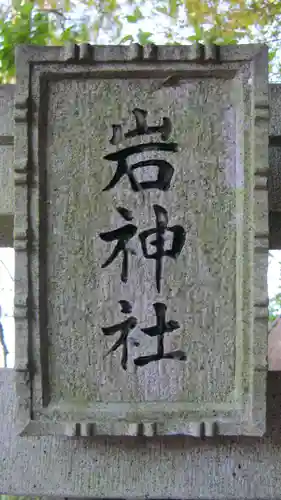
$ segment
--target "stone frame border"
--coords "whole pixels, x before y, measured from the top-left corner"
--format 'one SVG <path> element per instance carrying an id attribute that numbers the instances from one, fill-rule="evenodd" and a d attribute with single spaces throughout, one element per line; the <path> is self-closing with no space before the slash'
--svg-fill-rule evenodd
<path id="1" fill-rule="evenodd" d="M 79 46 L 71 44 L 65 47 L 18 47 L 16 55 L 17 77 L 17 89 L 15 107 L 16 134 L 15 139 L 15 206 L 14 244 L 16 255 L 15 299 L 16 344 L 16 385 L 19 398 L 19 421 L 22 435 L 41 435 L 57 433 L 68 435 L 95 435 L 95 425 L 86 423 L 53 423 L 50 418 L 39 422 L 34 414 L 34 400 L 43 400 L 41 368 L 47 365 L 44 353 L 44 338 L 39 325 L 44 319 L 39 313 L 39 297 L 42 292 L 39 288 L 39 245 L 38 189 L 39 179 L 38 128 L 39 112 L 32 96 L 32 75 L 36 65 L 67 65 L 72 70 L 86 66 L 92 70 L 113 71 L 119 66 L 130 71 L 142 71 L 158 64 L 162 75 L 181 74 L 190 63 L 193 68 L 188 74 L 195 77 L 212 75 L 221 78 L 233 74 L 245 64 L 251 65 L 251 93 L 248 97 L 251 103 L 252 119 L 248 156 L 251 167 L 249 178 L 252 196 L 248 201 L 249 211 L 255 218 L 247 227 L 251 237 L 245 250 L 248 254 L 247 280 L 244 284 L 248 302 L 248 314 L 245 322 L 248 326 L 248 348 L 251 352 L 249 359 L 253 367 L 249 384 L 249 392 L 244 405 L 242 419 L 239 413 L 234 420 L 223 422 L 215 418 L 211 421 L 191 422 L 189 434 L 196 437 L 219 435 L 263 435 L 265 431 L 265 385 L 267 369 L 266 356 L 267 341 L 268 303 L 265 287 L 267 268 L 268 238 L 268 199 L 267 187 L 268 161 L 267 157 L 269 112 L 268 102 L 267 47 L 260 45 L 252 45 L 225 47 L 204 46 L 197 44 L 190 46 L 159 46 L 149 45 L 143 48 L 136 44 L 129 46 L 93 46 L 86 44 Z M 128 424 L 116 433 L 124 435 L 160 435 L 154 423 Z M 34 347 L 41 351 L 40 362 L 34 360 Z M 48 70 L 42 77 L 41 91 L 44 92 Z"/>

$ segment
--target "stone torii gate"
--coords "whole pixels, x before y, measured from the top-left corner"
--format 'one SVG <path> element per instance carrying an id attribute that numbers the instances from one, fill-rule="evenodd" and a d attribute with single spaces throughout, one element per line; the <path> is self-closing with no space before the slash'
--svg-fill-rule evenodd
<path id="1" fill-rule="evenodd" d="M 35 496 L 110 498 L 244 498 L 279 498 L 281 485 L 281 437 L 280 432 L 281 372 L 267 372 L 266 357 L 267 311 L 266 264 L 268 249 L 281 249 L 281 191 L 280 170 L 281 146 L 281 85 L 268 83 L 266 50 L 263 46 L 213 47 L 194 46 L 190 47 L 96 47 L 86 44 L 79 47 L 20 47 L 17 54 L 17 88 L 8 84 L 0 88 L 0 243 L 2 247 L 15 246 L 16 258 L 21 264 L 16 275 L 16 370 L 0 369 L 0 493 Z M 30 255 L 37 247 L 37 200 L 53 207 L 48 220 L 61 213 L 55 202 L 60 198 L 70 204 L 71 220 L 60 221 L 59 238 L 68 223 L 74 243 L 72 248 L 59 247 L 60 259 L 53 253 L 53 262 L 76 263 L 73 256 L 81 251 L 80 239 L 75 240 L 76 229 L 84 227 L 83 217 L 76 219 L 77 206 L 86 200 L 83 209 L 104 217 L 105 225 L 99 226 L 99 217 L 94 220 L 99 232 L 95 240 L 95 252 L 105 258 L 107 248 L 98 236 L 103 232 L 106 243 L 114 241 L 108 234 L 123 222 L 135 228 L 150 202 L 163 209 L 157 225 L 175 232 L 180 227 L 186 239 L 192 231 L 192 221 L 197 220 L 197 237 L 188 241 L 188 247 L 206 258 L 202 276 L 208 276 L 219 302 L 231 287 L 231 252 L 235 250 L 237 287 L 246 280 L 250 288 L 242 298 L 236 293 L 235 310 L 249 313 L 236 319 L 245 328 L 249 343 L 245 346 L 237 331 L 236 350 L 223 351 L 232 344 L 234 328 L 228 330 L 233 311 L 226 300 L 226 324 L 213 303 L 206 284 L 206 300 L 214 309 L 202 315 L 196 311 L 187 319 L 179 297 L 188 285 L 201 297 L 194 283 L 189 284 L 172 262 L 167 264 L 173 278 L 170 292 L 159 297 L 153 288 L 143 288 L 138 276 L 139 267 L 146 280 L 150 277 L 140 257 L 132 273 L 135 286 L 119 284 L 115 270 L 108 265 L 101 275 L 86 242 L 82 250 L 89 260 L 78 269 L 88 287 L 86 269 L 91 265 L 97 283 L 104 296 L 111 290 L 121 302 L 121 313 L 131 314 L 131 304 L 153 296 L 154 303 L 163 306 L 164 299 L 176 301 L 161 325 L 172 335 L 184 321 L 191 326 L 193 317 L 209 326 L 208 334 L 186 357 L 198 367 L 197 350 L 201 352 L 202 366 L 190 374 L 170 356 L 156 369 L 119 371 L 120 351 L 109 343 L 101 354 L 90 353 L 94 356 L 88 363 L 83 348 L 89 331 L 76 311 L 70 319 L 65 312 L 75 293 L 76 278 L 63 288 L 67 301 L 59 306 L 54 300 L 55 291 L 47 293 L 48 316 L 34 306 L 32 315 L 25 313 L 31 293 L 37 293 L 37 280 L 41 305 L 46 297 L 39 292 L 50 282 L 56 291 L 65 278 L 64 269 L 58 268 L 58 279 L 49 262 L 47 279 L 42 271 L 46 257 L 41 244 L 40 265 L 31 263 Z M 147 195 L 135 185 L 136 199 L 127 188 L 125 195 L 117 186 L 116 192 L 103 194 L 114 170 L 103 171 L 99 164 L 127 139 L 137 140 L 160 131 L 166 149 L 179 145 L 174 162 L 176 194 L 163 191 Z M 220 226 L 216 202 L 221 195 L 215 176 L 210 178 L 203 168 L 209 154 L 223 174 L 227 172 L 226 192 L 219 200 L 234 217 Z M 219 264 L 207 256 L 210 249 L 226 230 L 231 241 L 233 219 L 239 228 L 232 246 L 225 245 Z M 204 172 L 202 185 L 189 165 L 189 151 L 184 143 L 194 140 L 194 157 Z M 168 139 L 155 119 L 163 111 L 174 126 Z M 188 168 L 205 195 L 193 198 L 185 173 Z M 62 189 L 50 199 L 43 186 L 62 178 Z M 127 116 L 129 111 L 143 110 L 145 104 L 149 116 L 135 124 Z M 199 200 L 199 212 L 215 206 L 213 216 L 206 225 L 197 217 Z M 189 395 L 187 385 L 194 387 L 188 406 L 182 409 L 181 400 L 172 400 L 175 394 Z M 234 389 L 230 384 L 240 355 L 246 359 L 241 380 L 235 371 Z M 170 341 L 177 353 L 186 344 L 183 334 Z M 112 312 L 101 326 L 106 333 L 116 319 Z M 153 308 L 149 324 L 141 325 L 140 331 L 152 336 Z M 96 295 L 95 313 L 105 317 L 107 313 Z M 220 338 L 212 337 L 213 323 L 205 323 L 216 316 Z M 134 337 L 128 351 L 134 353 L 144 337 Z M 240 261 L 247 248 L 253 249 L 250 258 L 245 256 L 246 274 Z M 180 203 L 183 198 L 182 185 L 187 185 L 189 205 Z M 75 319 L 76 323 L 66 333 L 61 325 Z M 212 395 L 206 404 L 200 397 L 206 388 Z M 83 177 L 76 167 L 80 154 L 83 158 Z M 175 75 L 181 83 L 175 87 L 166 83 Z M 58 243 L 41 237 L 41 242 L 46 240 L 53 252 Z M 144 304 L 132 311 L 138 321 Z M 147 392 L 138 401 L 136 385 Z M 140 159 L 137 167 L 151 165 L 152 161 Z M 99 141 L 91 142 L 94 123 Z M 219 130 L 225 132 L 224 141 L 216 143 L 213 137 L 220 141 Z M 204 245 L 198 249 L 194 242 L 200 236 Z M 159 162 L 160 137 L 154 159 Z M 150 384 L 150 377 L 156 373 L 161 377 Z M 40 317 L 39 333 L 32 325 Z M 217 384 L 207 376 L 217 372 Z M 55 329 L 55 318 L 60 318 L 59 333 Z M 62 147 L 68 152 L 57 161 Z M 89 372 L 100 378 L 88 381 Z M 218 288 L 226 275 L 226 288 Z M 100 396 L 90 393 L 94 384 Z M 181 279 L 180 291 L 172 288 Z M 234 185 L 238 193 L 234 201 L 232 197 Z M 47 131 L 45 145 L 40 134 Z M 221 268 L 220 283 L 214 281 Z M 68 368 L 68 359 L 78 359 Z M 110 143 L 110 154 L 102 141 Z M 161 409 L 157 416 L 152 403 Z M 213 191 L 213 205 L 207 202 Z M 119 219 L 112 215 L 117 206 Z M 42 160 L 43 145 L 48 151 Z M 86 144 L 91 144 L 91 159 Z M 248 296 L 256 298 L 247 305 Z M 187 137 L 186 126 L 193 132 Z M 63 118 L 69 112 L 69 122 Z M 89 296 L 82 297 L 86 305 Z"/>

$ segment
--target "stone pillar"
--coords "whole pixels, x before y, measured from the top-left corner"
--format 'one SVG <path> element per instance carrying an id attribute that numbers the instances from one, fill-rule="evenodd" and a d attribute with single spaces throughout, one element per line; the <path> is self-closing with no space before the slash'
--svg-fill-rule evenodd
<path id="1" fill-rule="evenodd" d="M 15 85 L 1 85 L 0 88 L 0 169 L 0 197 L 1 201 L 0 206 L 0 246 L 5 247 L 13 247 L 13 229 L 14 207 L 14 186 L 13 163 L 14 126 L 13 112 L 14 104 L 14 99 Z"/>
<path id="2" fill-rule="evenodd" d="M 187 48 L 93 47 L 86 45 L 69 49 L 29 47 L 22 49 L 17 58 L 18 78 L 16 151 L 17 197 L 15 238 L 18 263 L 16 302 L 17 328 L 17 371 L 0 370 L 0 427 L 0 492 L 15 494 L 102 498 L 277 498 L 280 491 L 280 374 L 269 373 L 265 381 L 266 317 L 266 294 L 265 271 L 267 212 L 266 202 L 267 146 L 266 124 L 268 119 L 266 64 L 266 52 L 260 47 L 242 47 L 222 48 L 220 60 L 211 48 L 194 47 L 185 52 Z M 95 265 L 95 254 L 106 260 L 110 247 L 107 235 L 100 243 L 95 232 L 102 214 L 103 225 L 97 235 L 118 228 L 120 223 L 134 225 L 137 218 L 152 224 L 155 210 L 145 215 L 149 200 L 161 207 L 170 191 L 160 192 L 157 199 L 138 192 L 139 204 L 135 205 L 129 190 L 105 191 L 104 203 L 98 198 L 114 172 L 105 155 L 114 154 L 120 128 L 111 131 L 111 125 L 122 125 L 124 133 L 132 132 L 135 123 L 129 112 L 135 108 L 144 109 L 141 91 L 153 74 L 147 125 L 157 126 L 158 142 L 165 142 L 165 122 L 158 118 L 173 118 L 174 127 L 168 142 L 182 142 L 182 134 L 178 133 L 180 117 L 184 126 L 187 117 L 193 124 L 191 137 L 185 136 L 188 145 L 204 129 L 210 147 L 198 140 L 192 151 L 215 155 L 218 143 L 209 139 L 217 130 L 205 104 L 221 97 L 217 109 L 225 111 L 224 92 L 219 93 L 224 82 L 231 95 L 221 128 L 225 133 L 223 145 L 247 168 L 246 192 L 248 196 L 240 214 L 249 226 L 250 239 L 243 232 L 234 253 L 239 262 L 242 240 L 250 251 L 245 261 L 249 294 L 260 314 L 255 326 L 250 302 L 243 302 L 249 343 L 243 344 L 249 355 L 248 389 L 238 381 L 235 390 L 247 406 L 238 408 L 230 423 L 222 413 L 207 420 L 208 408 L 200 399 L 203 427 L 195 411 L 184 420 L 176 406 L 172 418 L 163 406 L 163 388 L 167 387 L 167 400 L 173 404 L 180 388 L 188 397 L 188 385 L 184 376 L 173 377 L 178 364 L 187 360 L 162 360 L 156 379 L 142 378 L 147 382 L 145 396 L 150 398 L 156 388 L 155 403 L 162 405 L 158 421 L 148 420 L 149 402 L 145 401 L 141 421 L 139 401 L 135 401 L 135 372 L 120 369 L 121 354 L 119 349 L 107 354 L 113 344 L 111 335 L 103 345 L 102 331 L 98 331 L 92 309 L 93 302 L 99 315 L 99 295 L 110 302 L 109 292 L 113 290 L 115 299 L 131 299 L 116 293 L 118 267 L 104 266 L 107 282 Z M 233 342 L 232 320 L 227 308 L 218 336 L 213 336 L 212 327 L 201 329 L 215 313 L 207 308 L 205 316 L 193 311 L 211 355 L 220 348 L 217 385 L 212 404 L 226 393 L 224 373 L 231 379 L 233 356 L 223 357 L 224 338 L 227 349 Z M 218 158 L 218 171 L 230 176 L 218 186 L 230 189 L 234 180 L 236 188 L 241 170 L 231 162 L 232 154 Z M 175 327 L 169 334 L 171 350 L 187 350 L 186 356 L 196 361 L 195 338 L 190 348 Z M 171 227 L 181 225 L 187 233 L 181 210 L 171 211 L 177 202 L 172 192 L 171 203 L 165 204 Z M 209 178 L 202 160 L 202 170 L 197 169 L 190 181 L 199 179 L 206 199 L 198 198 L 203 207 L 213 193 L 204 187 Z M 227 215 L 239 215 L 227 189 L 214 194 L 223 203 L 229 194 L 229 212 L 223 211 L 223 219 L 231 236 L 237 229 L 229 229 Z M 41 152 L 30 160 L 26 153 L 27 127 L 33 131 L 32 148 Z M 246 122 L 248 135 L 243 140 L 233 132 L 231 117 L 237 113 L 237 132 Z M 130 356 L 141 344 L 143 331 L 134 331 L 130 343 Z M 139 268 L 148 279 L 155 278 L 154 260 L 150 259 L 150 273 L 140 266 L 134 269 L 133 280 L 137 279 Z M 131 71 L 140 71 L 125 91 L 114 79 L 128 79 Z M 195 387 L 191 395 L 196 398 L 196 380 L 207 375 L 208 369 L 191 373 L 190 380 Z M 178 309 L 177 303 L 167 320 L 185 319 L 186 309 Z M 178 159 L 172 165 L 183 178 L 178 193 L 185 184 L 183 162 Z M 218 72 L 214 83 L 202 78 L 205 70 Z M 196 126 L 198 104 L 203 107 L 205 122 Z M 204 232 L 212 243 L 214 224 L 207 225 Z M 234 273 L 227 282 L 229 289 L 242 278 Z M 136 247 L 130 245 L 129 262 L 139 257 Z M 142 289 L 136 301 L 155 299 Z M 164 94 L 168 98 L 155 107 L 154 96 Z M 179 261 L 171 262 L 166 255 L 173 278 Z M 32 124 L 25 119 L 30 105 L 34 112 Z M 179 81 L 170 78 L 177 60 Z M 190 98 L 186 118 L 180 104 Z M 170 101 L 175 94 L 179 109 L 176 114 Z M 38 242 L 46 243 L 47 252 L 38 252 Z M 171 158 L 187 154 L 184 149 L 171 153 Z M 27 164 L 33 172 L 32 182 L 26 178 Z M 254 235 L 258 261 L 252 260 Z M 223 277 L 226 266 L 222 257 L 219 277 Z M 38 122 L 47 135 L 37 137 Z M 141 144 L 150 138 L 144 126 Z M 237 436 L 224 436 L 228 425 Z M 230 390 L 227 405 L 232 406 L 234 391 Z M 172 286 L 170 299 L 180 297 L 181 289 L 177 295 Z M 100 351 L 95 352 L 93 338 L 100 342 Z M 192 83 L 186 77 L 187 65 L 191 69 Z M 137 141 L 140 136 L 131 134 L 124 139 Z M 213 380 L 208 381 L 203 390 L 212 390 Z M 191 214 L 198 222 L 194 199 Z M 147 326 L 154 326 L 152 308 Z M 203 82 L 197 89 L 193 84 L 200 76 Z M 156 179 L 137 177 L 139 183 Z M 172 424 L 176 434 L 180 429 L 185 435 L 173 436 Z M 30 94 L 25 84 L 31 75 Z M 93 393 L 101 390 L 104 402 Z M 214 275 L 204 266 L 204 276 Z M 23 431 L 37 436 L 18 436 Z M 112 307 L 112 318 L 115 322 L 117 312 Z M 130 285 L 129 290 L 135 295 L 137 288 Z M 100 132 L 100 143 L 92 130 Z M 82 215 L 90 212 L 91 217 L 84 220 Z M 259 273 L 251 274 L 252 267 L 259 269 Z M 101 242 L 109 245 L 101 252 Z M 259 433 L 264 437 L 242 435 Z M 147 348 L 154 347 L 147 337 Z M 123 398 L 127 387 L 130 398 Z M 190 224 L 188 236 L 195 228 Z M 208 361 L 207 351 L 201 359 Z M 122 302 L 123 311 L 129 304 Z M 135 161 L 146 161 L 138 156 Z M 117 382 L 121 393 L 115 390 Z"/>

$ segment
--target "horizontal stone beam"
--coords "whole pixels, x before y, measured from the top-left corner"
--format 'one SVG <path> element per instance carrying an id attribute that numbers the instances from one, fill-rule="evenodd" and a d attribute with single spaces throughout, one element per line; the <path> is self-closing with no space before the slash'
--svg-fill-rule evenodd
<path id="1" fill-rule="evenodd" d="M 17 407 L 17 400 L 14 388 L 14 371 L 0 368 L 0 492 L 7 494 L 35 496 L 45 495 L 67 497 L 74 497 L 131 499 L 140 498 L 179 498 L 192 499 L 200 497 L 207 499 L 232 498 L 249 499 L 279 498 L 281 487 L 280 461 L 281 457 L 280 418 L 281 392 L 281 372 L 268 372 L 267 383 L 267 434 L 261 439 L 249 437 L 226 437 L 208 438 L 201 441 L 181 436 L 171 436 L 167 438 L 124 438 L 104 439 L 76 437 L 72 439 L 55 436 L 36 438 L 26 438 L 18 437 L 15 422 Z"/>

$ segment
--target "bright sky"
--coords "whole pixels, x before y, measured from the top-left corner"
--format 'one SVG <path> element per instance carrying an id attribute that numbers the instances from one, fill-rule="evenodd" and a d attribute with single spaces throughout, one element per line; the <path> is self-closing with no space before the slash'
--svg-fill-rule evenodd
<path id="1" fill-rule="evenodd" d="M 15 268 L 14 261 L 14 250 L 10 248 L 2 248 L 0 251 L 0 304 L 2 311 L 1 321 L 3 326 L 5 339 L 9 354 L 7 360 L 7 364 L 11 369 L 14 365 L 15 355 L 15 331 L 13 315 L 14 301 L 14 272 Z"/>
<path id="2" fill-rule="evenodd" d="M 281 269 L 280 265 L 281 259 L 281 251 L 274 250 L 269 253 L 272 255 L 272 258 L 269 258 L 268 279 L 268 290 L 269 298 L 271 298 L 275 296 L 279 291 L 279 287 L 281 286 Z"/>

